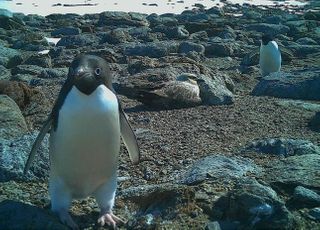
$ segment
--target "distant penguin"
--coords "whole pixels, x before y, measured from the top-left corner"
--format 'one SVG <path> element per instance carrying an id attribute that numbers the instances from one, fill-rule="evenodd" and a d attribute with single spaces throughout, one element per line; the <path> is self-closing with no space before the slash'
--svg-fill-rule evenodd
<path id="1" fill-rule="evenodd" d="M 98 221 L 102 226 L 107 224 L 114 228 L 123 220 L 116 216 L 112 212 L 117 184 L 118 157 L 120 148 L 120 135 L 121 135 L 130 155 L 131 160 L 135 163 L 139 163 L 139 150 L 134 133 L 129 124 L 112 87 L 112 80 L 109 67 L 105 60 L 99 57 L 91 55 L 82 55 L 74 59 L 69 69 L 68 77 L 60 92 L 57 100 L 49 117 L 40 132 L 33 146 L 25 167 L 25 173 L 29 168 L 38 148 L 46 133 L 50 132 L 49 144 L 50 164 L 49 192 L 51 199 L 51 208 L 59 217 L 61 221 L 73 229 L 78 229 L 77 225 L 72 219 L 68 211 L 71 204 L 72 199 L 85 198 L 90 195 L 94 196 L 101 210 Z"/>
<path id="2" fill-rule="evenodd" d="M 281 54 L 277 44 L 273 39 L 271 35 L 263 35 L 262 37 L 260 49 L 260 58 L 259 62 L 260 66 L 260 70 L 263 77 L 271 73 L 275 72 L 279 72 L 281 67 Z"/>

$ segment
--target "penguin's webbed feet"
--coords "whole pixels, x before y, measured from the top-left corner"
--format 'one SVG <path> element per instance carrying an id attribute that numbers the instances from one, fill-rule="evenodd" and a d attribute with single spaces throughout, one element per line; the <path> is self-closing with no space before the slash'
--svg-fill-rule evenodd
<path id="1" fill-rule="evenodd" d="M 123 224 L 126 222 L 112 213 L 104 213 L 106 214 L 102 214 L 98 220 L 98 223 L 102 226 L 104 226 L 106 224 L 110 226 L 114 229 L 116 229 L 117 224 Z"/>

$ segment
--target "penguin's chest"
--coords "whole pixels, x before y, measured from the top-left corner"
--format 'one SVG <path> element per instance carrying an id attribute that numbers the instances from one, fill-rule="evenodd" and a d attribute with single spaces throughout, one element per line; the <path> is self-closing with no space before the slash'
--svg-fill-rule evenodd
<path id="1" fill-rule="evenodd" d="M 261 47 L 260 52 L 260 65 L 263 70 L 269 72 L 274 72 L 279 71 L 281 64 L 281 55 L 279 50 L 272 44 L 269 44 L 266 46 Z"/>
<path id="2" fill-rule="evenodd" d="M 51 175 L 61 177 L 69 186 L 74 187 L 84 186 L 87 187 L 95 187 L 102 183 L 108 178 L 114 174 L 117 168 L 117 161 L 120 145 L 120 129 L 118 107 L 118 102 L 116 96 L 106 87 L 101 84 L 92 94 L 88 95 L 82 94 L 77 88 L 73 87 L 66 98 L 64 103 L 60 110 L 57 129 L 51 133 L 50 142 Z"/>

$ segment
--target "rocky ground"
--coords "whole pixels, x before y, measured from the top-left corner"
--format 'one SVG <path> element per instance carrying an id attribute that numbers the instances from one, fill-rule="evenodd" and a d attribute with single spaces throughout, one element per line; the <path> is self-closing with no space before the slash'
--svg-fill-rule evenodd
<path id="1" fill-rule="evenodd" d="M 286 9 L 232 5 L 226 4 L 224 8 L 199 9 L 185 12 L 180 15 L 145 15 L 136 13 L 106 12 L 100 14 L 79 16 L 74 14 L 41 16 L 16 14 L 0 10 L 0 134 L 0 229 L 65 229 L 49 210 L 50 202 L 47 189 L 48 173 L 48 140 L 44 140 L 36 162 L 27 176 L 23 176 L 22 171 L 31 146 L 43 122 L 50 111 L 68 71 L 68 65 L 77 54 L 85 52 L 101 56 L 110 62 L 114 78 L 114 85 L 137 136 L 142 155 L 142 162 L 137 166 L 132 165 L 123 146 L 121 150 L 119 170 L 119 185 L 114 213 L 128 220 L 120 229 L 320 229 L 320 221 L 320 14 L 318 8 Z M 261 78 L 258 65 L 260 38 L 264 32 L 274 34 L 282 52 L 283 63 L 281 72 Z M 82 229 L 97 229 L 98 208 L 92 197 L 84 200 L 74 202 L 71 211 L 72 215 Z M 200 97 L 193 101 L 186 94 L 178 97 L 167 90 L 181 85 L 187 75 L 195 78 L 200 91 Z M 46 37 L 62 38 L 56 45 L 48 41 Z"/>

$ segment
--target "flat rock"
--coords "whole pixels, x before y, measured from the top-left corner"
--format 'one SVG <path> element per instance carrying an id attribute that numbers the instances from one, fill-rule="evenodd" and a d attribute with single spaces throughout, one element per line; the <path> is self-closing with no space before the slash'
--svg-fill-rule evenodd
<path id="1" fill-rule="evenodd" d="M 63 46 L 69 48 L 74 48 L 86 46 L 91 46 L 95 44 L 99 44 L 100 42 L 100 38 L 93 34 L 78 34 L 80 35 L 64 36 L 62 37 L 56 45 L 57 46 Z"/>
<path id="2" fill-rule="evenodd" d="M 295 187 L 299 185 L 309 188 L 320 188 L 320 179 L 319 175 L 320 167 L 320 154 L 308 154 L 306 155 L 291 156 L 281 160 L 277 161 L 272 161 L 266 169 L 266 173 L 264 177 L 266 181 L 276 185 L 281 185 L 286 187 L 290 187 L 294 186 Z"/>
<path id="3" fill-rule="evenodd" d="M 61 28 L 55 29 L 55 30 L 51 32 L 51 36 L 55 37 L 58 36 L 64 36 L 77 35 L 81 33 L 81 30 L 79 28 L 71 27 L 63 27 Z"/>
<path id="4" fill-rule="evenodd" d="M 283 201 L 278 197 L 276 192 L 270 187 L 261 184 L 251 178 L 250 180 L 244 180 L 239 182 L 234 189 L 230 191 L 227 195 L 222 197 L 213 205 L 211 218 L 221 221 L 226 220 L 240 221 L 240 225 L 238 229 L 245 229 L 249 228 L 256 229 L 292 229 L 294 225 L 294 220 L 292 215 L 285 206 Z"/>
<path id="5" fill-rule="evenodd" d="M 124 54 L 130 56 L 146 56 L 154 58 L 158 58 L 162 57 L 167 56 L 171 53 L 177 53 L 178 51 L 179 44 L 176 42 L 168 41 L 164 41 L 162 42 L 154 42 L 142 44 L 130 44 L 125 46 L 124 49 Z"/>
<path id="6" fill-rule="evenodd" d="M 251 24 L 246 26 L 246 29 L 250 31 L 255 31 L 264 33 L 268 33 L 273 35 L 284 34 L 288 33 L 290 31 L 290 27 L 289 27 L 285 25 L 277 24 L 259 23 L 254 23 L 256 24 Z"/>
<path id="7" fill-rule="evenodd" d="M 99 16 L 98 26 L 115 26 L 119 27 L 134 26 L 146 26 L 148 25 L 148 21 L 146 19 L 146 15 L 138 13 L 115 12 L 110 11 L 105 11 L 107 12 L 102 12 Z"/>
<path id="8" fill-rule="evenodd" d="M 48 140 L 47 136 L 42 143 L 35 159 L 31 168 L 26 176 L 23 175 L 23 170 L 33 143 L 38 133 L 39 132 L 33 132 L 35 133 L 25 135 L 19 138 L 13 139 L 1 139 L 0 144 L 0 181 L 16 180 L 25 179 L 32 179 L 43 180 L 48 177 L 49 173 L 49 159 Z"/>
<path id="9" fill-rule="evenodd" d="M 24 134 L 28 131 L 26 123 L 21 111 L 18 106 L 11 98 L 6 95 L 0 95 L 0 132 L 1 136 L 0 138 L 11 138 L 18 137 Z"/>
<path id="10" fill-rule="evenodd" d="M 320 156 L 320 147 L 307 140 L 292 139 L 278 138 L 270 138 L 272 139 L 267 139 L 257 140 L 250 143 L 241 151 L 244 152 L 254 152 L 258 153 L 278 155 L 287 156 L 297 155 L 314 154 L 319 154 Z"/>
<path id="11" fill-rule="evenodd" d="M 20 52 L 14 49 L 8 48 L 1 45 L 0 46 L 0 65 L 2 65 L 8 68 L 10 68 L 17 65 L 22 62 L 22 57 Z"/>
<path id="12" fill-rule="evenodd" d="M 52 212 L 37 207 L 32 205 L 22 203 L 17 201 L 9 200 L 5 200 L 0 203 L 0 228 L 3 229 L 13 230 L 14 229 L 38 229 L 67 230 L 68 228 L 60 222 L 56 216 Z"/>
<path id="13" fill-rule="evenodd" d="M 268 76 L 265 77 L 257 84 L 252 92 L 253 95 L 258 96 L 270 96 L 282 98 L 286 98 L 306 100 L 320 100 L 320 93 L 319 95 L 320 87 L 320 68 L 314 69 L 298 70 L 287 73 L 280 72 L 272 73 Z"/>
<path id="14" fill-rule="evenodd" d="M 320 195 L 315 192 L 315 191 L 305 188 L 301 186 L 297 186 L 294 190 L 293 196 L 291 200 L 289 202 L 297 208 L 310 208 L 319 207 L 320 205 Z"/>
<path id="15" fill-rule="evenodd" d="M 276 102 L 276 103 L 282 106 L 284 106 L 290 108 L 294 107 L 297 108 L 303 109 L 309 111 L 317 112 L 319 111 L 320 113 L 320 104 L 310 102 L 299 100 L 280 100 Z"/>
<path id="16" fill-rule="evenodd" d="M 203 158 L 194 163 L 184 176 L 181 182 L 190 185 L 197 184 L 201 183 L 206 180 L 220 180 L 224 181 L 235 180 L 240 178 L 245 177 L 245 174 L 250 172 L 255 173 L 259 173 L 261 169 L 250 160 L 240 157 L 230 157 L 222 155 L 212 155 Z"/>
<path id="17" fill-rule="evenodd" d="M 172 218 L 179 213 L 179 206 L 187 205 L 185 203 L 187 196 L 190 200 L 190 198 L 194 197 L 194 193 L 191 187 L 181 185 L 177 185 L 166 183 L 165 184 L 153 185 L 141 185 L 138 187 L 130 187 L 126 189 L 119 191 L 119 195 L 122 199 L 127 200 L 133 202 L 137 206 L 134 217 L 130 218 L 127 225 L 131 229 L 150 229 L 150 225 L 154 225 L 156 219 L 161 218 L 168 220 Z"/>

